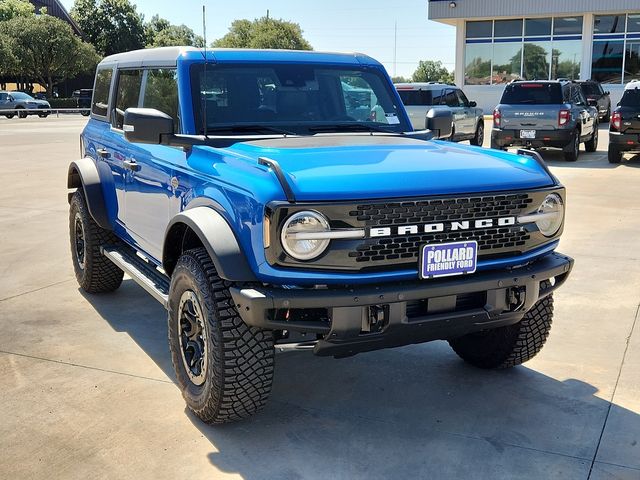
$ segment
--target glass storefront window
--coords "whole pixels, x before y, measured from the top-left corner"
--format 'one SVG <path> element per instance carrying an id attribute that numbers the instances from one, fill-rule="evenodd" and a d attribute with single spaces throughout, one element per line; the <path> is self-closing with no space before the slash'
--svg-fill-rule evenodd
<path id="1" fill-rule="evenodd" d="M 523 67 L 523 78 L 527 80 L 544 80 L 549 78 L 552 49 L 551 48 L 551 42 L 546 41 L 544 42 L 527 42 L 524 44 Z"/>
<path id="2" fill-rule="evenodd" d="M 547 36 L 551 35 L 551 28 L 552 22 L 551 18 L 535 18 L 531 19 L 525 19 L 525 36 Z"/>
<path id="3" fill-rule="evenodd" d="M 601 15 L 594 17 L 594 33 L 624 33 L 625 29 L 625 15 Z"/>
<path id="4" fill-rule="evenodd" d="M 600 82 L 611 83 L 622 83 L 622 69 L 624 50 L 624 41 L 610 41 L 600 42 L 596 41 L 593 45 L 592 66 L 592 78 Z"/>
<path id="5" fill-rule="evenodd" d="M 505 42 L 503 43 L 494 43 L 493 52 L 492 83 L 497 84 L 508 83 L 513 80 L 521 77 L 521 66 L 522 46 L 522 42 Z"/>
<path id="6" fill-rule="evenodd" d="M 579 79 L 582 56 L 582 42 L 579 40 L 570 40 L 566 41 L 553 41 L 551 69 L 551 79 L 566 78 L 573 80 Z"/>
<path id="7" fill-rule="evenodd" d="M 521 18 L 516 20 L 496 20 L 494 23 L 494 37 L 498 38 L 509 37 L 522 37 L 523 22 Z"/>
<path id="8" fill-rule="evenodd" d="M 480 43 L 478 44 L 467 44 L 465 54 L 465 84 L 470 85 L 487 85 L 491 83 L 491 67 L 492 49 L 493 45 L 489 43 Z"/>
<path id="9" fill-rule="evenodd" d="M 628 15 L 627 26 L 627 31 L 630 32 L 640 32 L 640 14 L 630 14 Z"/>
<path id="10" fill-rule="evenodd" d="M 555 17 L 554 20 L 553 35 L 565 35 L 582 34 L 582 29 L 583 17 Z"/>
<path id="11" fill-rule="evenodd" d="M 492 38 L 492 21 L 467 21 L 466 24 L 466 38 Z"/>
<path id="12" fill-rule="evenodd" d="M 625 60 L 625 70 L 624 72 L 625 76 L 624 81 L 626 83 L 634 79 L 640 79 L 640 40 L 628 40 L 626 45 Z"/>

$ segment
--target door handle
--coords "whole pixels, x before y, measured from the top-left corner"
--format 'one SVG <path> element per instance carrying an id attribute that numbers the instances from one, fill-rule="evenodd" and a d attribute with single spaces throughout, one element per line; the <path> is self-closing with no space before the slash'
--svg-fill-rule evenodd
<path id="1" fill-rule="evenodd" d="M 140 170 L 140 167 L 134 159 L 130 159 L 132 160 L 127 160 L 123 161 L 123 163 L 124 167 L 134 172 Z"/>
<path id="2" fill-rule="evenodd" d="M 102 148 L 98 149 L 97 148 L 96 152 L 100 157 L 106 159 L 110 158 L 111 155 L 110 154 L 106 149 Z"/>

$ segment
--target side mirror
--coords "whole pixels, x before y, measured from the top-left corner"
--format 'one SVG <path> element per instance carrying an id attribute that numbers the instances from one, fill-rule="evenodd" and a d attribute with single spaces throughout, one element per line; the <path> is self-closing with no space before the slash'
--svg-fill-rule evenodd
<path id="1" fill-rule="evenodd" d="M 154 144 L 167 144 L 174 132 L 174 126 L 173 119 L 168 115 L 155 109 L 145 108 L 128 108 L 124 114 L 123 131 L 126 140 L 133 143 Z"/>
<path id="2" fill-rule="evenodd" d="M 610 95 L 610 92 L 608 91 L 606 91 L 605 90 L 604 95 L 608 95 L 606 96 Z"/>
<path id="3" fill-rule="evenodd" d="M 8 95 L 6 100 L 9 102 L 15 101 L 14 100 L 14 98 L 10 95 Z"/>
<path id="4" fill-rule="evenodd" d="M 470 101 L 469 104 L 470 107 L 477 107 L 477 102 L 475 101 Z"/>
<path id="5" fill-rule="evenodd" d="M 446 138 L 450 137 L 452 132 L 453 116 L 451 111 L 447 109 L 437 108 L 431 108 L 426 115 L 426 129 L 431 130 L 434 134 L 434 138 Z"/>

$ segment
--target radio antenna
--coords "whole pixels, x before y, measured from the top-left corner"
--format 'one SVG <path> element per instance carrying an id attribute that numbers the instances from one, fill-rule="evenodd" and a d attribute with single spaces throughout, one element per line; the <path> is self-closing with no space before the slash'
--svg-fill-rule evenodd
<path id="1" fill-rule="evenodd" d="M 200 87 L 202 90 L 203 84 L 206 88 L 207 76 L 206 78 L 207 56 L 207 46 L 206 23 L 206 8 L 204 4 L 202 6 L 203 35 L 203 40 L 204 44 L 203 49 L 204 64 L 203 69 L 203 77 L 200 82 Z M 206 89 L 204 93 L 203 112 L 203 132 L 206 139 L 207 136 L 207 104 Z"/>

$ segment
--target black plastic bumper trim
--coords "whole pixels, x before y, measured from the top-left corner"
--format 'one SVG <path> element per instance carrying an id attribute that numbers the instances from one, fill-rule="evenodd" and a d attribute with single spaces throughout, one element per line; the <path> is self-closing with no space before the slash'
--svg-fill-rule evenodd
<path id="1" fill-rule="evenodd" d="M 429 280 L 376 285 L 355 286 L 341 289 L 286 289 L 275 287 L 230 287 L 230 292 L 241 317 L 248 325 L 271 330 L 287 330 L 317 333 L 324 335 L 313 350 L 318 355 L 342 356 L 375 349 L 454 337 L 471 332 L 518 322 L 524 315 L 540 298 L 549 294 L 564 283 L 573 266 L 573 258 L 557 253 L 551 253 L 529 264 L 512 269 L 477 273 L 472 275 L 436 280 Z M 406 305 L 408 301 L 419 300 L 465 294 L 474 292 L 487 292 L 487 302 L 484 308 L 444 313 L 429 314 L 422 317 L 407 318 Z M 307 308 L 327 308 L 331 323 L 318 321 L 302 322 L 275 321 L 270 319 L 269 311 L 281 309 L 302 309 Z M 381 333 L 361 334 L 362 319 L 368 306 L 389 304 L 388 325 Z M 519 286 L 525 293 L 523 305 L 515 312 L 509 312 L 505 304 L 506 289 Z M 539 283 L 552 278 L 556 281 L 542 290 Z"/>

